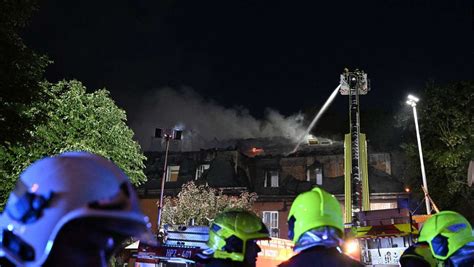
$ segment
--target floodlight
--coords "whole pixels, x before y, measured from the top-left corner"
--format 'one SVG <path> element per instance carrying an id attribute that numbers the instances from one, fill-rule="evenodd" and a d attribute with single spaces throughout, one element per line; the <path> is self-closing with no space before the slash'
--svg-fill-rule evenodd
<path id="1" fill-rule="evenodd" d="M 406 103 L 408 105 L 412 106 L 416 106 L 416 102 L 415 102 L 411 100 L 407 100 Z"/>
<path id="2" fill-rule="evenodd" d="M 419 98 L 414 96 L 410 94 L 409 96 L 408 94 L 408 99 L 414 101 L 415 103 L 419 101 Z"/>

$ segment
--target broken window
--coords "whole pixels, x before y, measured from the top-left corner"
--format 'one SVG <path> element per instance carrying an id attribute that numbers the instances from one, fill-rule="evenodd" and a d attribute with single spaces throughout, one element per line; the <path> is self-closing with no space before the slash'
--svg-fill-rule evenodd
<path id="1" fill-rule="evenodd" d="M 263 221 L 264 223 L 267 227 L 270 233 L 270 236 L 273 237 L 279 237 L 278 221 L 279 217 L 278 211 L 263 211 Z"/>
<path id="2" fill-rule="evenodd" d="M 167 166 L 166 178 L 165 181 L 168 182 L 176 182 L 178 179 L 179 172 L 180 166 L 179 166 L 173 165 L 175 166 Z"/>
<path id="3" fill-rule="evenodd" d="M 265 187 L 278 187 L 279 185 L 279 175 L 278 171 L 274 170 L 269 170 L 271 171 L 266 171 L 265 175 L 264 186 Z"/>
<path id="4" fill-rule="evenodd" d="M 210 164 L 202 164 L 196 169 L 195 180 L 196 180 L 200 178 L 201 178 L 202 174 L 207 170 L 210 168 Z"/>

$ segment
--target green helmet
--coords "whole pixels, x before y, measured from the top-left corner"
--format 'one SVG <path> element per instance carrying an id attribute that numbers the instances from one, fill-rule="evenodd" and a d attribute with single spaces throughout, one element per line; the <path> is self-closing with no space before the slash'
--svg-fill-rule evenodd
<path id="1" fill-rule="evenodd" d="M 434 258 L 431 252 L 429 245 L 426 243 L 416 243 L 407 248 L 403 253 L 400 258 L 399 262 L 401 266 L 425 266 L 434 267 L 438 266 L 438 260 Z"/>
<path id="2" fill-rule="evenodd" d="M 420 232 L 420 235 L 418 239 L 419 242 L 427 242 L 429 245 L 432 253 L 435 258 L 442 260 L 447 259 L 459 249 L 469 242 L 474 241 L 474 237 L 472 235 L 472 228 L 468 220 L 458 213 L 453 211 L 442 211 L 429 218 L 424 224 Z"/>
<path id="3" fill-rule="evenodd" d="M 215 219 L 210 228 L 209 234 L 208 247 L 214 251 L 213 257 L 220 259 L 228 259 L 241 262 L 244 261 L 244 257 L 246 248 L 246 242 L 250 240 L 269 239 L 269 232 L 259 217 L 252 213 L 244 210 L 231 210 L 219 214 Z"/>
<path id="4" fill-rule="evenodd" d="M 324 226 L 329 226 L 333 227 L 339 231 L 341 238 L 344 231 L 343 226 L 343 218 L 340 205 L 337 199 L 332 195 L 320 188 L 316 187 L 309 191 L 299 194 L 293 202 L 288 217 L 289 232 L 288 236 L 296 243 L 302 234 L 309 230 Z"/>

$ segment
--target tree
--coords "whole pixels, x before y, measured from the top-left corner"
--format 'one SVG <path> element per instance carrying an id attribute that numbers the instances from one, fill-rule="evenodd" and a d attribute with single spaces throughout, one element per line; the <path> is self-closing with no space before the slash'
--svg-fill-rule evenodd
<path id="1" fill-rule="evenodd" d="M 28 20 L 31 15 L 36 9 L 36 1 L 32 0 L 5 0 L 0 2 L 0 114 L 0 146 L 23 141 L 28 138 L 27 130 L 31 129 L 34 123 L 31 118 L 26 115 L 29 105 L 33 102 L 41 100 L 41 87 L 39 83 L 43 79 L 43 75 L 46 67 L 50 62 L 46 56 L 36 54 L 33 50 L 29 49 L 24 43 L 18 32 L 27 25 Z"/>
<path id="2" fill-rule="evenodd" d="M 118 165 L 129 177 L 133 184 L 140 184 L 146 180 L 143 170 L 145 157 L 141 151 L 139 144 L 133 140 L 133 132 L 126 124 L 126 115 L 124 111 L 117 107 L 111 98 L 108 91 L 104 89 L 98 90 L 92 93 L 86 93 L 86 89 L 79 81 L 62 81 L 55 84 L 45 83 L 41 84 L 48 100 L 44 102 L 36 102 L 26 111 L 26 115 L 33 120 L 37 117 L 44 118 L 28 132 L 29 142 L 13 144 L 0 148 L 0 171 L 3 178 L 0 203 L 3 207 L 6 198 L 13 187 L 21 171 L 34 161 L 43 157 L 58 154 L 65 151 L 79 150 L 92 152 L 110 159 Z"/>
<path id="3" fill-rule="evenodd" d="M 442 86 L 430 82 L 420 96 L 421 101 L 417 104 L 417 110 L 419 114 L 420 131 L 429 191 L 432 198 L 441 209 L 450 209 L 460 212 L 473 221 L 474 217 L 474 189 L 467 186 L 467 172 L 469 161 L 474 159 L 474 82 L 457 82 Z M 417 174 L 413 176 L 417 185 L 421 181 L 419 167 L 418 152 L 414 138 L 411 144 L 405 145 L 405 150 L 416 166 L 412 167 L 413 171 L 418 170 Z"/>
<path id="4" fill-rule="evenodd" d="M 258 196 L 254 193 L 244 192 L 238 196 L 228 196 L 223 194 L 222 190 L 218 190 L 205 185 L 195 185 L 192 181 L 183 185 L 181 190 L 177 197 L 178 198 L 166 197 L 164 200 L 164 204 L 162 212 L 162 216 L 163 224 L 168 224 L 177 225 L 182 224 L 187 225 L 193 220 L 195 225 L 210 225 L 217 214 L 228 209 L 237 208 L 248 210 L 252 210 L 252 206 Z"/>

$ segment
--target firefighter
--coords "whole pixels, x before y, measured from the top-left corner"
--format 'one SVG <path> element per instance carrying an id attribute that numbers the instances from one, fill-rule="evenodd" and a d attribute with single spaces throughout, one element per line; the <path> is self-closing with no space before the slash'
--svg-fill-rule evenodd
<path id="1" fill-rule="evenodd" d="M 294 251 L 299 253 L 278 266 L 282 267 L 330 266 L 362 266 L 360 263 L 341 253 L 340 247 L 343 245 L 343 219 L 341 209 L 338 200 L 332 195 L 320 188 L 313 188 L 312 190 L 299 194 L 294 201 L 291 207 L 288 217 L 289 238 L 295 242 Z"/>
<path id="2" fill-rule="evenodd" d="M 209 249 L 205 250 L 202 254 L 207 256 L 205 267 L 255 267 L 257 255 L 261 250 L 255 241 L 259 240 L 270 239 L 267 227 L 262 223 L 261 219 L 254 214 L 250 212 L 242 210 L 231 210 L 222 213 L 217 216 L 210 227 L 208 244 Z"/>
<path id="3" fill-rule="evenodd" d="M 45 158 L 34 162 L 21 174 L 13 191 L 10 195 L 3 213 L 0 217 L 0 266 L 105 266 L 109 258 L 125 239 L 133 236 L 145 242 L 154 243 L 154 238 L 147 218 L 139 209 L 137 196 L 127 176 L 112 162 L 102 157 L 85 152 L 67 152 L 57 156 Z"/>
<path id="4" fill-rule="evenodd" d="M 435 266 L 439 264 L 443 266 L 455 267 L 474 266 L 474 237 L 472 234 L 472 227 L 465 217 L 454 211 L 442 211 L 430 217 L 424 224 L 421 230 L 417 243 L 406 250 L 402 256 L 401 261 L 401 266 L 413 266 L 411 261 L 424 261 L 431 264 L 426 266 Z M 412 247 L 423 247 L 430 252 L 428 255 L 421 250 Z M 434 258 L 437 263 L 432 263 Z"/>

